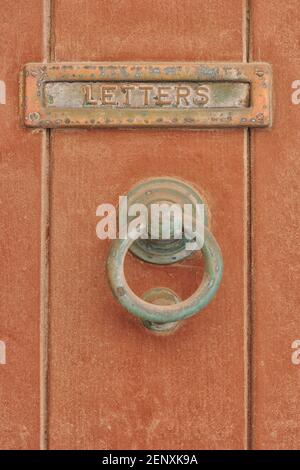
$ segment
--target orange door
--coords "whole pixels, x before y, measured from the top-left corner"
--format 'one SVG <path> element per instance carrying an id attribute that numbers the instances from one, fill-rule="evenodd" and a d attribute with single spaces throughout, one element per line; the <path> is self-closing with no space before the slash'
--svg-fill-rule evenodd
<path id="1" fill-rule="evenodd" d="M 1 224 L 2 228 L 0 338 L 1 409 L 5 410 L 0 425 L 0 447 L 18 449 L 202 449 L 298 448 L 300 440 L 299 391 L 300 350 L 297 233 L 299 165 L 298 161 L 299 133 L 296 123 L 300 107 L 300 89 L 298 33 L 300 13 L 296 0 L 287 1 L 195 0 L 47 0 L 43 2 L 25 0 L 18 4 L 3 0 L 0 51 L 4 66 L 0 71 L 1 167 Z M 230 129 L 206 130 L 144 129 L 134 130 L 68 129 L 28 131 L 20 127 L 18 116 L 18 73 L 25 62 L 91 61 L 220 61 L 237 62 L 266 61 L 272 65 L 274 80 L 274 127 L 257 130 Z M 105 269 L 110 243 L 96 238 L 96 206 L 105 202 L 114 204 L 142 179 L 162 176 L 184 179 L 199 189 L 210 211 L 212 230 L 223 252 L 224 272 L 221 286 L 214 300 L 200 313 L 184 322 L 170 335 L 159 335 L 147 330 L 112 297 Z M 128 282 L 139 296 L 152 287 L 167 286 L 185 300 L 195 291 L 204 272 L 200 255 L 166 267 L 144 263 L 129 253 L 126 263 Z"/>

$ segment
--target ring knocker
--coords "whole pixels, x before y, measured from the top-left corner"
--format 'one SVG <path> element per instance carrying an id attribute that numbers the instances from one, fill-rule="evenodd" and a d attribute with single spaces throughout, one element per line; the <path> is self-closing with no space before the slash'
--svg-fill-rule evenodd
<path id="1" fill-rule="evenodd" d="M 165 240 L 147 240 L 128 235 L 127 239 L 117 239 L 113 241 L 107 261 L 107 270 L 109 282 L 114 296 L 127 311 L 140 318 L 145 326 L 155 331 L 168 331 L 174 329 L 178 322 L 195 314 L 208 305 L 215 295 L 219 287 L 223 271 L 223 261 L 221 251 L 217 242 L 207 226 L 207 214 L 205 214 L 205 225 L 201 233 L 197 233 L 195 239 L 197 249 L 201 249 L 204 260 L 204 273 L 202 281 L 194 294 L 187 299 L 182 301 L 174 292 L 169 289 L 160 287 L 147 291 L 142 298 L 138 297 L 129 286 L 124 275 L 124 264 L 126 255 L 129 249 L 137 256 L 145 261 L 157 264 L 171 264 L 192 255 L 185 247 L 186 239 L 171 240 L 167 244 Z M 194 204 L 203 202 L 199 194 L 186 183 L 172 178 L 156 178 L 142 183 L 133 189 L 128 195 L 128 205 L 137 202 L 148 205 L 154 202 L 165 201 L 171 204 L 176 203 L 184 204 L 188 202 Z M 184 232 L 190 239 L 196 234 Z"/>

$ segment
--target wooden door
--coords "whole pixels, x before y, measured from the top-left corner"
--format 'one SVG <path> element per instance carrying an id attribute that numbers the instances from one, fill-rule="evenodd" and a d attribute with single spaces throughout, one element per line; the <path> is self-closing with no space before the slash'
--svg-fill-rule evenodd
<path id="1" fill-rule="evenodd" d="M 22 449 L 245 449 L 298 448 L 300 438 L 299 417 L 299 302 L 298 285 L 299 263 L 297 244 L 299 148 L 297 81 L 300 12 L 296 1 L 225 0 L 56 0 L 11 2 L 3 0 L 0 51 L 4 65 L 1 71 L 2 91 L 0 106 L 2 259 L 1 284 L 0 338 L 2 347 L 0 401 L 4 412 L 0 425 L 0 448 Z M 18 72 L 24 63 L 38 61 L 142 61 L 267 61 L 272 65 L 274 78 L 274 123 L 271 129 L 251 130 L 234 129 L 205 131 L 148 129 L 132 130 L 61 130 L 29 131 L 21 128 L 18 119 Z M 177 331 L 167 336 L 154 335 L 126 312 L 112 297 L 105 268 L 110 243 L 96 238 L 96 207 L 103 202 L 117 203 L 119 197 L 144 178 L 163 176 L 180 177 L 198 187 L 210 210 L 212 228 L 224 256 L 224 278 L 216 297 L 203 312 L 184 322 Z M 199 257 L 169 266 L 153 266 L 128 255 L 126 271 L 130 283 L 138 294 L 158 285 L 167 286 L 186 299 L 201 281 L 202 267 Z"/>

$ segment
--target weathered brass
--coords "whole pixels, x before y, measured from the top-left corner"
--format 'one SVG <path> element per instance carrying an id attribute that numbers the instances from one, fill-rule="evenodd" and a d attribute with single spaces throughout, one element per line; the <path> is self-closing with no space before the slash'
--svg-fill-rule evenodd
<path id="1" fill-rule="evenodd" d="M 169 222 L 167 235 L 172 237 L 166 240 L 162 237 L 163 231 L 158 230 L 154 239 L 151 227 L 160 227 L 160 220 L 152 218 L 151 208 L 157 203 L 171 206 L 177 204 L 185 212 L 189 206 L 194 206 L 203 202 L 198 192 L 186 182 L 171 177 L 163 177 L 159 178 L 152 178 L 135 186 L 128 194 L 128 207 L 135 207 L 139 213 L 142 207 L 148 207 L 145 216 L 148 220 L 143 222 L 143 230 L 139 233 L 137 238 L 129 236 L 116 238 L 112 243 L 107 261 L 107 273 L 112 292 L 121 305 L 131 313 L 140 318 L 146 327 L 157 332 L 169 332 L 175 329 L 179 321 L 195 314 L 206 306 L 213 298 L 218 290 L 222 278 L 223 268 L 223 260 L 220 247 L 208 227 L 207 212 L 204 212 L 204 226 L 196 225 L 196 232 L 177 211 L 173 211 L 173 225 Z M 151 288 L 140 298 L 134 293 L 127 283 L 124 270 L 125 256 L 130 249 L 136 256 L 145 261 L 165 265 L 181 260 L 193 253 L 185 248 L 185 242 L 192 239 L 196 245 L 193 249 L 201 250 L 204 260 L 204 274 L 201 284 L 192 296 L 182 301 L 172 290 L 162 287 Z M 192 213 L 188 216 L 193 220 L 197 212 Z M 182 241 L 183 235 L 185 239 L 183 246 Z M 181 230 L 176 232 L 176 227 Z M 143 235 L 147 235 L 143 241 Z M 151 216 L 149 222 L 149 211 Z"/>
<path id="2" fill-rule="evenodd" d="M 151 204 L 169 204 L 167 205 L 177 204 L 183 209 L 185 204 L 190 204 L 195 209 L 196 204 L 203 204 L 204 208 L 205 225 L 208 226 L 208 213 L 207 208 L 203 199 L 197 190 L 185 181 L 169 177 L 159 177 L 157 178 L 151 178 L 138 184 L 128 192 L 128 207 L 138 203 L 146 206 L 148 211 L 148 222 L 150 221 Z M 185 238 L 179 239 L 174 239 L 173 227 L 170 228 L 171 235 L 170 240 L 152 239 L 149 232 L 149 239 L 139 239 L 131 246 L 130 251 L 136 256 L 144 261 L 150 263 L 163 265 L 172 264 L 191 256 L 191 252 L 185 249 L 186 242 Z M 149 231 L 151 228 L 149 223 L 148 223 Z M 128 221 L 132 219 L 129 216 Z"/>
<path id="3" fill-rule="evenodd" d="M 182 301 L 175 292 L 170 289 L 162 287 L 158 287 L 156 288 L 152 288 L 145 292 L 142 297 L 143 300 L 151 304 L 164 306 L 169 305 L 177 304 Z M 179 323 L 180 322 L 166 322 L 164 323 L 154 322 L 146 320 L 142 320 L 145 327 L 155 332 L 160 333 L 168 333 L 175 330 Z"/>
<path id="4" fill-rule="evenodd" d="M 161 287 L 157 289 L 160 290 L 159 297 L 148 291 L 142 298 L 135 294 L 128 284 L 125 276 L 124 269 L 125 258 L 128 251 L 135 241 L 129 237 L 121 239 L 116 239 L 112 242 L 107 261 L 107 273 L 109 282 L 114 296 L 123 307 L 132 314 L 140 318 L 147 327 L 159 331 L 163 331 L 163 327 L 156 324 L 167 324 L 166 329 L 172 327 L 171 323 L 177 322 L 196 314 L 210 303 L 218 291 L 221 282 L 223 270 L 223 260 L 220 248 L 214 237 L 208 228 L 204 226 L 204 237 L 200 240 L 196 239 L 195 241 L 202 252 L 204 260 L 204 273 L 203 278 L 198 288 L 189 298 L 182 301 L 173 298 L 169 303 L 162 299 Z"/>
<path id="5" fill-rule="evenodd" d="M 66 109 L 64 108 L 103 108 L 124 109 L 128 108 L 141 109 L 157 109 L 161 108 L 182 109 L 198 109 L 202 107 L 217 108 L 231 107 L 236 108 L 248 107 L 250 102 L 248 83 L 217 82 L 145 82 L 104 82 L 99 81 L 87 83 L 78 82 L 68 83 L 64 82 L 46 83 L 44 89 L 45 107 Z"/>
<path id="6" fill-rule="evenodd" d="M 263 127 L 271 125 L 271 84 L 272 76 L 270 66 L 264 63 L 243 64 L 229 63 L 111 63 L 91 63 L 58 63 L 40 64 L 34 63 L 25 65 L 21 77 L 22 122 L 29 127 L 57 128 L 62 127 L 187 127 L 192 128 L 215 127 Z"/>

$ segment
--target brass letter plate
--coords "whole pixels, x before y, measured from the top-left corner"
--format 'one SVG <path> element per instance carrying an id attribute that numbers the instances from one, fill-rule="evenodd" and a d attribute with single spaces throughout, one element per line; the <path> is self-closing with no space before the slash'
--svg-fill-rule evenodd
<path id="1" fill-rule="evenodd" d="M 272 76 L 270 66 L 264 63 L 145 63 L 100 63 L 90 62 L 88 63 L 71 63 L 27 64 L 24 68 L 21 79 L 22 120 L 26 126 L 48 128 L 73 127 L 118 127 L 180 127 L 195 128 L 218 127 L 263 127 L 271 125 L 271 86 Z"/>

